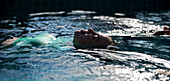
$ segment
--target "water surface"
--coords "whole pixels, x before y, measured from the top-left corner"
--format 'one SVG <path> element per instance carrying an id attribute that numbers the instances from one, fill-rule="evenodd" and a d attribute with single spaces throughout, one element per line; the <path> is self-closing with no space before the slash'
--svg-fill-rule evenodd
<path id="1" fill-rule="evenodd" d="M 151 36 L 156 31 L 161 31 L 164 26 L 170 26 L 170 16 L 169 18 L 170 12 L 168 11 L 150 13 L 152 12 L 137 12 L 133 18 L 131 17 L 122 16 L 118 17 L 101 15 L 95 15 L 95 12 L 85 11 L 74 11 L 69 13 L 61 12 L 31 13 L 27 21 L 24 21 L 24 25 L 20 22 L 16 22 L 16 17 L 9 19 L 1 20 L 0 27 L 1 36 L 0 40 L 1 42 L 9 38 L 16 37 L 30 37 L 35 36 L 41 33 L 50 33 L 56 36 L 58 40 L 67 39 L 61 43 L 57 43 L 52 45 L 50 44 L 37 47 L 31 46 L 15 46 L 10 48 L 0 49 L 0 75 L 1 81 L 78 81 L 82 80 L 87 81 L 96 81 L 98 80 L 103 81 L 108 80 L 117 81 L 125 81 L 130 80 L 134 81 L 145 80 L 169 80 L 170 76 L 163 73 L 161 74 L 162 71 L 166 73 L 170 71 L 170 40 L 169 36 Z M 91 50 L 85 49 L 75 49 L 72 42 L 75 30 L 87 29 L 92 27 L 95 31 L 103 33 L 112 37 L 113 41 L 114 39 L 117 44 L 117 48 L 121 51 L 117 51 L 106 49 L 95 49 Z M 63 13 L 68 14 L 63 16 Z"/>

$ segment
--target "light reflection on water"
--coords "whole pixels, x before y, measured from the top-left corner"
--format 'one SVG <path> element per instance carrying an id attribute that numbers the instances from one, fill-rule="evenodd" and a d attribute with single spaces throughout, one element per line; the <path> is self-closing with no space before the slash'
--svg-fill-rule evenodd
<path id="1" fill-rule="evenodd" d="M 61 14 L 65 12 L 60 12 L 50 13 L 46 12 L 45 14 L 41 13 L 37 14 L 31 14 L 31 16 L 25 24 L 28 26 L 24 27 L 20 27 L 19 23 L 14 20 L 1 20 L 1 27 L 0 32 L 2 33 L 1 36 L 5 37 L 0 39 L 2 43 L 2 41 L 13 36 L 34 36 L 44 32 L 53 34 L 59 38 L 57 39 L 65 38 L 70 40 L 66 41 L 61 44 L 56 43 L 55 45 L 51 45 L 51 44 L 38 47 L 26 46 L 16 46 L 0 50 L 0 77 L 2 81 L 16 81 L 20 80 L 27 81 L 42 81 L 40 80 L 54 81 L 58 80 L 65 81 L 85 80 L 89 81 L 104 80 L 111 80 L 116 81 L 118 80 L 123 81 L 130 80 L 134 81 L 143 80 L 168 80 L 170 75 L 162 74 L 158 74 L 159 70 L 170 71 L 170 50 L 169 37 L 158 37 L 148 36 L 148 34 L 151 34 L 158 30 L 162 30 L 162 27 L 168 25 L 167 20 L 164 21 L 164 17 L 170 12 L 160 13 L 147 13 L 149 14 L 141 13 L 137 13 L 135 18 L 119 18 L 108 16 L 96 16 L 90 15 L 90 12 L 85 13 L 84 15 L 82 11 L 76 14 L 76 10 L 66 16 L 57 15 L 54 13 Z M 74 49 L 72 42 L 73 34 L 75 30 L 87 29 L 92 28 L 96 31 L 101 32 L 110 36 L 115 40 L 120 51 L 116 51 L 105 49 L 96 49 L 90 50 L 84 49 Z M 22 31 L 29 31 L 23 34 Z M 158 21 L 153 21 L 155 17 Z"/>

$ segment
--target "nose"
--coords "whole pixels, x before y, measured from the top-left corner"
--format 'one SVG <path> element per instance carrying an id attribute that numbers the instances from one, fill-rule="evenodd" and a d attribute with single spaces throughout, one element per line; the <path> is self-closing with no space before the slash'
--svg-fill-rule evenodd
<path id="1" fill-rule="evenodd" d="M 89 32 L 93 32 L 93 29 L 91 28 L 88 29 Z"/>
<path id="2" fill-rule="evenodd" d="M 96 35 L 97 33 L 91 28 L 90 28 L 87 30 L 91 33 Z"/>

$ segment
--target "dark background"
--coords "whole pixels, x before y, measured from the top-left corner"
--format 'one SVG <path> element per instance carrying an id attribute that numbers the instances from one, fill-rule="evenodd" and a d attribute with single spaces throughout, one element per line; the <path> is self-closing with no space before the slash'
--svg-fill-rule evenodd
<path id="1" fill-rule="evenodd" d="M 13 16 L 17 16 L 22 17 L 26 16 L 30 13 L 42 12 L 59 11 L 64 11 L 68 12 L 72 10 L 83 10 L 96 11 L 98 15 L 99 14 L 107 14 L 109 15 L 114 13 L 115 12 L 122 12 L 126 13 L 138 11 L 155 11 L 170 10 L 170 5 L 169 7 L 170 1 L 170 0 L 0 0 L 0 14 L 1 18 L 7 16 L 5 17 Z"/>

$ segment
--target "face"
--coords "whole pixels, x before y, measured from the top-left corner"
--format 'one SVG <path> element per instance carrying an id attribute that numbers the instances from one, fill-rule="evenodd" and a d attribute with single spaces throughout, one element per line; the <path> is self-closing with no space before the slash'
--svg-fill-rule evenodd
<path id="1" fill-rule="evenodd" d="M 107 36 L 102 35 L 97 33 L 92 29 L 91 28 L 87 30 L 79 30 L 75 31 L 74 38 L 73 42 L 75 43 L 75 42 L 80 44 L 93 45 L 111 45 L 113 42 L 111 38 Z"/>

